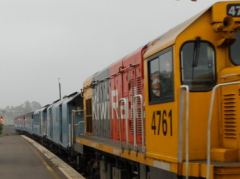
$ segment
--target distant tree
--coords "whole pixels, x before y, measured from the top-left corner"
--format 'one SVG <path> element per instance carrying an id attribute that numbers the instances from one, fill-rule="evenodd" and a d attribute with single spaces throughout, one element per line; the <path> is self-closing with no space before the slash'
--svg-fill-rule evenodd
<path id="1" fill-rule="evenodd" d="M 25 101 L 24 106 L 25 110 L 24 108 L 24 113 L 27 113 L 32 111 L 32 107 L 30 102 L 29 101 Z"/>
<path id="2" fill-rule="evenodd" d="M 40 103 L 35 101 L 29 102 L 30 101 L 26 101 L 22 104 L 17 106 L 8 106 L 4 109 L 0 109 L 0 116 L 3 116 L 5 119 L 5 123 L 8 124 L 13 124 L 13 122 L 14 118 L 18 116 L 23 114 L 28 113 L 41 108 L 41 104 Z"/>
<path id="3" fill-rule="evenodd" d="M 35 101 L 32 101 L 31 106 L 33 111 L 34 110 L 41 108 L 41 104 Z"/>

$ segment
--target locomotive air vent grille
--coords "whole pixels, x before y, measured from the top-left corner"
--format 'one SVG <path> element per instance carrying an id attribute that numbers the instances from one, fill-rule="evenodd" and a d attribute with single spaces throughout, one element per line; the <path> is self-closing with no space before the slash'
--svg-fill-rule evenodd
<path id="1" fill-rule="evenodd" d="M 129 93 L 129 98 L 132 106 L 130 112 L 130 120 L 129 124 L 130 134 L 133 135 L 134 131 L 134 127 L 133 118 L 134 114 L 132 113 L 134 113 L 133 104 L 133 97 L 136 93 L 136 84 L 134 79 L 131 79 L 130 82 L 131 86 L 130 84 L 131 87 Z"/>
<path id="2" fill-rule="evenodd" d="M 141 136 L 142 132 L 142 113 L 142 106 L 141 102 L 139 98 L 137 98 L 135 102 L 135 106 L 134 110 L 132 105 L 132 107 L 130 113 L 130 118 L 129 122 L 130 134 L 133 135 L 134 135 L 134 114 L 135 112 L 136 122 L 136 132 L 137 136 Z M 143 89 L 142 78 L 140 77 L 138 77 L 130 80 L 131 86 L 129 93 L 130 97 L 131 104 L 133 105 L 133 100 L 134 96 L 137 95 L 141 94 L 142 96 L 142 87 Z"/>
<path id="3" fill-rule="evenodd" d="M 142 105 L 140 100 L 138 98 L 137 103 L 137 112 L 136 110 L 137 114 L 137 135 L 141 136 L 142 134 L 142 127 L 143 129 L 142 122 Z M 142 94 L 142 88 L 143 90 L 142 81 L 141 77 L 138 77 L 137 80 L 137 94 Z"/>
<path id="4" fill-rule="evenodd" d="M 223 126 L 224 130 L 224 138 L 229 139 L 236 139 L 237 137 L 237 113 L 236 103 L 237 101 L 236 94 L 224 94 L 223 99 L 223 115 L 224 122 Z"/>

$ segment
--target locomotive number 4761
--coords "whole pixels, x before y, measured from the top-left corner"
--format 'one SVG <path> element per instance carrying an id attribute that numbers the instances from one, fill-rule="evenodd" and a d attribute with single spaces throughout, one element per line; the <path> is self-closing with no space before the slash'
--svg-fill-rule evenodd
<path id="1" fill-rule="evenodd" d="M 165 110 L 157 110 L 159 111 L 154 111 L 152 115 L 151 129 L 153 130 L 154 135 L 172 136 L 173 134 L 172 114 L 172 110 L 169 111 Z"/>
<path id="2" fill-rule="evenodd" d="M 227 15 L 229 16 L 236 17 L 240 17 L 240 4 L 229 4 L 227 7 Z"/>

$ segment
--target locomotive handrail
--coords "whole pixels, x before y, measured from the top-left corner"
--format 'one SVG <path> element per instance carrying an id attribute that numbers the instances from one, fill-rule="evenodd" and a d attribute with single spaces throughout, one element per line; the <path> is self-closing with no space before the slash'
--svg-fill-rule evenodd
<path id="1" fill-rule="evenodd" d="M 182 85 L 180 88 L 185 90 L 186 92 L 186 97 L 185 101 L 186 105 L 185 118 L 186 116 L 185 123 L 185 132 L 186 130 L 185 139 L 185 154 L 186 170 L 186 179 L 190 178 L 189 177 L 189 86 L 187 85 Z"/>
<path id="2" fill-rule="evenodd" d="M 125 128 L 126 142 L 128 147 L 129 145 L 128 130 L 128 107 L 126 107 L 127 114 L 126 112 L 125 114 L 126 118 L 125 120 L 125 124 L 126 130 Z M 120 141 L 121 147 L 123 150 L 122 145 L 122 138 L 121 129 L 122 131 L 121 127 L 122 115 L 120 111 L 120 117 L 119 119 L 120 123 L 120 126 L 119 124 L 120 130 L 119 129 L 120 133 Z M 124 107 L 127 106 L 127 99 L 125 98 L 121 98 L 119 101 L 119 105 L 118 105 L 120 110 L 121 110 L 121 106 L 122 108 L 121 104 L 122 102 L 124 103 Z"/>
<path id="3" fill-rule="evenodd" d="M 136 116 L 137 106 L 136 104 L 138 103 L 134 102 L 138 99 L 140 99 L 141 113 L 141 123 L 142 129 L 141 133 L 142 143 L 142 152 L 146 151 L 145 150 L 145 141 L 144 136 L 145 132 L 144 127 L 144 123 L 143 108 L 143 98 L 141 94 L 137 94 L 139 95 L 135 95 L 133 98 L 134 110 L 133 115 L 134 113 L 134 129 L 135 127 L 134 136 L 134 147 L 137 147 L 136 140 Z"/>
<path id="4" fill-rule="evenodd" d="M 74 142 L 73 135 L 74 137 L 74 126 L 77 124 L 74 123 L 73 116 L 76 117 L 76 113 L 81 112 L 83 111 L 81 110 L 72 110 L 71 124 L 69 124 L 69 146 L 72 146 Z"/>
<path id="5" fill-rule="evenodd" d="M 124 67 L 124 65 L 122 69 L 120 69 L 120 72 L 122 72 L 126 71 L 131 68 L 134 68 L 140 65 L 141 64 L 129 64 L 129 66 L 128 67 Z"/>
<path id="6" fill-rule="evenodd" d="M 210 173 L 211 157 L 211 130 L 212 120 L 213 106 L 214 106 L 216 90 L 221 87 L 226 86 L 234 85 L 239 84 L 240 84 L 240 81 L 235 81 L 237 82 L 230 82 L 218 84 L 213 87 L 211 96 L 210 105 L 208 116 L 208 120 L 207 133 L 207 163 L 206 178 L 209 179 L 210 179 Z"/>
<path id="7" fill-rule="evenodd" d="M 85 123 L 85 121 L 79 121 L 79 122 L 74 124 L 74 126 L 78 126 L 82 124 L 83 123 Z"/>

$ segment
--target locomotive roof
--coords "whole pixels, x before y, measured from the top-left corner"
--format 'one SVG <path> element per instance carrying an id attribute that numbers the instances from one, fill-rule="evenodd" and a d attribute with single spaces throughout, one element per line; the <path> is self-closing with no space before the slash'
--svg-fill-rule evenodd
<path id="1" fill-rule="evenodd" d="M 165 48 L 169 47 L 169 46 L 174 44 L 178 36 L 195 21 L 207 11 L 212 5 L 211 6 L 192 17 L 186 21 L 176 26 L 165 33 L 154 40 L 139 48 L 132 53 L 129 54 L 112 64 L 107 68 L 97 72 L 85 80 L 83 86 L 85 87 L 89 86 L 92 82 L 94 80 L 101 80 L 105 78 L 109 77 L 106 73 L 106 72 L 110 67 L 115 65 L 119 63 L 121 61 L 129 60 L 131 58 L 135 58 L 144 51 L 144 58 L 146 58 L 156 53 Z"/>
<path id="2" fill-rule="evenodd" d="M 90 86 L 93 80 L 93 77 L 97 75 L 99 72 L 98 72 L 94 73 L 94 74 L 90 76 L 86 79 L 85 80 L 83 83 L 83 87 L 86 88 Z"/>
<path id="3" fill-rule="evenodd" d="M 69 95 L 67 99 L 63 101 L 61 102 L 65 104 L 66 104 L 70 102 L 80 95 L 80 93 L 76 92 L 76 93 L 71 94 L 73 95 Z"/>
<path id="4" fill-rule="evenodd" d="M 173 44 L 174 44 L 178 36 L 195 21 L 209 9 L 210 8 L 207 8 L 196 15 L 192 17 L 184 22 L 176 26 L 165 33 L 154 40 L 148 43 L 147 46 L 147 50 L 145 54 L 144 55 L 145 58 L 150 56 L 158 52 L 163 49 L 168 47 Z"/>
<path id="5" fill-rule="evenodd" d="M 77 92 L 74 92 L 70 94 L 66 97 L 71 97 L 76 95 L 80 93 Z"/>
<path id="6" fill-rule="evenodd" d="M 48 105 L 43 106 L 43 109 L 45 107 L 46 108 L 51 104 L 46 104 Z"/>
<path id="7" fill-rule="evenodd" d="M 44 106 L 39 109 L 35 110 L 34 113 L 35 114 L 43 111 L 49 107 L 49 104 L 48 104 Z"/>
<path id="8" fill-rule="evenodd" d="M 81 94 L 77 92 L 75 92 L 71 94 L 60 100 L 58 100 L 50 106 L 48 107 L 56 107 L 60 105 L 66 103 L 64 104 L 68 103 L 74 99 Z"/>

